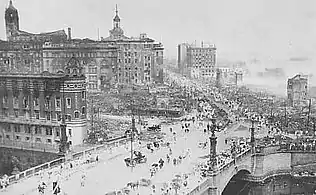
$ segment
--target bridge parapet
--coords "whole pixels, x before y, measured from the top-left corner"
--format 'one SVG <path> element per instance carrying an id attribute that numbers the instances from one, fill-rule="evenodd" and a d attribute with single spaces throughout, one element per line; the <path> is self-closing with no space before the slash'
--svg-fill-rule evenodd
<path id="1" fill-rule="evenodd" d="M 23 181 L 25 179 L 33 176 L 39 174 L 39 172 L 43 170 L 47 170 L 51 169 L 60 165 L 68 160 L 76 160 L 81 158 L 87 155 L 88 154 L 94 154 L 99 151 L 106 149 L 109 146 L 116 144 L 120 144 L 125 143 L 128 139 L 129 138 L 121 137 L 123 138 L 114 139 L 102 145 L 101 145 L 82 151 L 71 154 L 69 156 L 65 156 L 57 159 L 31 168 L 21 172 L 15 175 L 9 176 L 9 183 L 12 184 Z"/>
<path id="2" fill-rule="evenodd" d="M 210 171 L 207 176 L 209 178 L 203 182 L 203 187 L 197 187 L 189 193 L 191 195 L 200 194 L 198 195 L 205 194 L 217 195 L 222 193 L 226 186 L 233 176 L 235 176 L 238 172 L 243 171 L 248 174 L 238 175 L 238 179 L 250 181 L 255 182 L 261 182 L 271 177 L 277 176 L 288 175 L 292 175 L 298 171 L 307 171 L 314 170 L 316 175 L 316 151 L 289 151 L 277 150 L 276 146 L 273 147 L 266 149 L 260 147 L 255 150 L 248 149 L 242 153 L 236 156 L 235 160 L 232 160 L 214 170 L 215 171 Z"/>

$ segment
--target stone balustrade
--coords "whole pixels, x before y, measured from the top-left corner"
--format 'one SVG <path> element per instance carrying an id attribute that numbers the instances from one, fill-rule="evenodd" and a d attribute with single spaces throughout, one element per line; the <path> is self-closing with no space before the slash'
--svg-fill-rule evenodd
<path id="1" fill-rule="evenodd" d="M 102 145 L 91 148 L 86 150 L 71 154 L 70 157 L 65 156 L 57 159 L 31 168 L 23 171 L 15 175 L 9 176 L 9 183 L 10 185 L 14 183 L 20 182 L 24 179 L 31 177 L 39 173 L 40 171 L 45 170 L 51 169 L 60 165 L 68 160 L 75 160 L 84 157 L 89 154 L 93 154 L 97 153 L 97 152 L 105 149 L 110 146 L 125 144 L 128 140 L 129 138 L 124 137 L 120 137 L 120 138 L 113 139 Z"/>

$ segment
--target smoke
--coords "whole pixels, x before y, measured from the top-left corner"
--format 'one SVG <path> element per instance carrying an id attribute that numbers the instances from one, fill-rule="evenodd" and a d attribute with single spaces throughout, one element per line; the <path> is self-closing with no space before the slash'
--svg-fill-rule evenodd
<path id="1" fill-rule="evenodd" d="M 312 60 L 305 58 L 294 58 L 296 59 L 282 60 L 284 61 L 261 60 L 253 59 L 246 62 L 246 67 L 248 70 L 249 74 L 244 76 L 243 84 L 250 88 L 259 88 L 270 92 L 276 95 L 281 96 L 286 96 L 287 80 L 289 78 L 291 78 L 298 74 L 308 75 L 308 79 L 309 87 L 316 86 L 316 68 L 315 64 Z M 257 73 L 264 72 L 266 68 L 272 69 L 275 68 L 281 68 L 285 76 L 275 77 L 277 76 L 260 77 Z"/>

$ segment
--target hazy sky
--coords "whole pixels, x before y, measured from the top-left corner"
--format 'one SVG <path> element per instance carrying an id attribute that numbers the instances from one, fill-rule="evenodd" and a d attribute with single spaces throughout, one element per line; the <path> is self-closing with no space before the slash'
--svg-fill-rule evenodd
<path id="1" fill-rule="evenodd" d="M 19 10 L 20 18 L 20 29 L 32 32 L 42 32 L 72 27 L 72 37 L 97 39 L 97 28 L 100 28 L 100 36 L 108 37 L 108 30 L 112 28 L 112 22 L 116 2 L 119 7 L 119 14 L 121 18 L 121 24 L 127 36 L 137 36 L 144 31 L 150 37 L 162 42 L 166 49 L 165 56 L 170 57 L 176 57 L 176 47 L 178 43 L 185 42 L 193 43 L 195 39 L 199 45 L 202 40 L 211 43 L 215 43 L 218 49 L 218 56 L 221 58 L 247 60 L 253 57 L 265 59 L 269 58 L 281 60 L 293 57 L 303 57 L 312 60 L 316 54 L 316 0 L 188 0 L 13 0 L 14 6 Z M 8 4 L 8 0 L 0 0 L 1 13 L 4 17 L 4 11 Z M 5 39 L 4 20 L 0 30 L 0 38 Z"/>

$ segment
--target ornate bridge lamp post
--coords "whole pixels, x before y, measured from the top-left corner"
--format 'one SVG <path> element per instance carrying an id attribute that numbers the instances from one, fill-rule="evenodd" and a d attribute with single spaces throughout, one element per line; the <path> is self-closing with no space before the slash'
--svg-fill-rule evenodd
<path id="1" fill-rule="evenodd" d="M 210 165 L 210 170 L 214 171 L 217 167 L 217 158 L 216 151 L 217 141 L 217 137 L 215 135 L 216 122 L 215 124 L 216 119 L 212 119 L 213 126 L 212 127 L 212 131 L 211 129 L 212 135 L 209 137 L 210 141 L 210 157 L 209 161 Z"/>
<path id="2" fill-rule="evenodd" d="M 253 117 L 251 121 L 252 124 L 250 128 L 250 141 L 252 152 L 255 152 L 255 140 L 254 129 L 255 131 L 254 123 L 255 121 Z"/>

